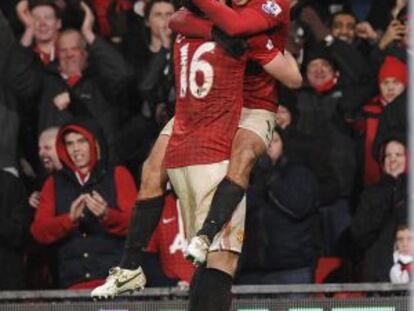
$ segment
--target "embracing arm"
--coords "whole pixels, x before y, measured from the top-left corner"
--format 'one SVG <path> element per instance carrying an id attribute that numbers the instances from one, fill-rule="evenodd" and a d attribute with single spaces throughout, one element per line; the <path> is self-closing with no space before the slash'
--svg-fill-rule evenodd
<path id="1" fill-rule="evenodd" d="M 187 37 L 200 38 L 210 40 L 211 38 L 212 23 L 205 19 L 199 17 L 195 15 L 186 9 L 182 8 L 174 13 L 171 18 L 169 22 L 169 26 L 174 32 L 179 33 Z"/>
<path id="2" fill-rule="evenodd" d="M 279 53 L 270 62 L 263 66 L 263 69 L 273 77 L 282 83 L 287 87 L 293 89 L 297 89 L 301 87 L 303 80 L 298 65 L 292 55 L 286 50 L 284 53 L 285 54 Z"/>
<path id="3" fill-rule="evenodd" d="M 256 34 L 277 26 L 278 22 L 284 20 L 284 12 L 276 16 L 272 21 L 268 18 L 267 18 L 256 10 L 252 8 L 246 7 L 237 12 L 231 8 L 215 0 L 193 0 L 194 4 L 200 8 L 211 20 L 215 25 L 226 33 L 231 36 L 243 36 Z"/>

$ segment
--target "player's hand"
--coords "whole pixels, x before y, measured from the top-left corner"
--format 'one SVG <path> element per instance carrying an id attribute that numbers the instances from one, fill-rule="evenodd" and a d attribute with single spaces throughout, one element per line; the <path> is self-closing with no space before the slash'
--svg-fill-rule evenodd
<path id="1" fill-rule="evenodd" d="M 86 206 L 94 215 L 100 219 L 104 219 L 106 217 L 108 210 L 108 204 L 98 192 L 94 191 L 93 190 L 92 194 L 86 194 L 85 196 L 85 200 Z"/>
<path id="2" fill-rule="evenodd" d="M 247 49 L 247 44 L 245 39 L 244 38 L 236 37 L 231 37 L 225 33 L 220 29 L 216 27 L 213 27 L 212 32 L 212 36 L 213 40 L 221 46 L 227 53 L 233 57 L 237 58 L 243 55 Z"/>

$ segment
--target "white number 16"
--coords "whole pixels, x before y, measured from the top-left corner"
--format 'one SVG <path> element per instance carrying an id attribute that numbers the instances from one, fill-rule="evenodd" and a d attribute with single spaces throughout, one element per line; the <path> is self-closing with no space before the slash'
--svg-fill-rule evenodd
<path id="1" fill-rule="evenodd" d="M 210 63 L 205 60 L 200 59 L 203 54 L 210 52 L 215 49 L 215 43 L 211 42 L 206 42 L 199 46 L 196 50 L 190 62 L 189 76 L 187 79 L 188 63 L 188 52 L 189 44 L 185 44 L 184 46 L 180 48 L 180 63 L 181 67 L 180 76 L 180 97 L 185 97 L 187 93 L 188 83 L 191 94 L 196 98 L 204 98 L 210 91 L 212 87 L 214 79 L 214 73 L 213 68 Z M 196 79 L 196 73 L 199 72 L 203 75 L 203 84 L 198 86 Z"/>

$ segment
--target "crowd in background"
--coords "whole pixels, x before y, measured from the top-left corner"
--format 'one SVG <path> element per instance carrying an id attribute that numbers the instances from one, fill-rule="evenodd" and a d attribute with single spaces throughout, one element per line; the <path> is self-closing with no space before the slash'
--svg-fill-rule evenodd
<path id="1" fill-rule="evenodd" d="M 168 28 L 168 19 L 180 6 L 168 0 L 13 0 L 0 3 L 0 263 L 8 269 L 0 282 L 0 289 L 91 288 L 103 282 L 108 269 L 119 262 L 130 215 L 137 195 L 141 166 L 160 130 L 173 115 L 175 94 L 171 52 L 175 34 Z M 277 123 L 272 143 L 266 155 L 260 158 L 251 176 L 247 197 L 246 237 L 237 280 L 237 284 L 280 284 L 326 282 L 407 282 L 410 278 L 412 257 L 411 232 L 407 226 L 407 98 L 408 76 L 407 57 L 410 53 L 407 0 L 299 0 L 291 2 L 291 26 L 287 49 L 295 56 L 304 77 L 303 87 L 294 91 L 281 86 L 279 92 Z M 170 192 L 161 222 L 148 250 L 146 273 L 149 279 L 149 286 L 171 286 L 188 284 L 194 269 L 180 255 L 186 244 L 174 194 Z M 86 159 L 93 163 L 84 171 L 77 171 L 75 164 Z M 72 156 L 70 149 L 78 143 L 83 149 Z M 322 278 L 321 271 L 325 269 L 331 272 Z"/>

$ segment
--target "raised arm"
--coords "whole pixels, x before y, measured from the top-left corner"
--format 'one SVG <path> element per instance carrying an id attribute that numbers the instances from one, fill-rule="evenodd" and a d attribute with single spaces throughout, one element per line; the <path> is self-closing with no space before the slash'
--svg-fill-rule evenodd
<path id="1" fill-rule="evenodd" d="M 298 65 L 292 55 L 286 50 L 282 53 L 276 46 L 274 46 L 271 40 L 267 35 L 262 34 L 249 38 L 248 42 L 249 48 L 249 58 L 254 61 L 258 62 L 262 66 L 264 70 L 274 78 L 288 87 L 295 89 L 302 86 L 302 77 Z"/>
<path id="2" fill-rule="evenodd" d="M 186 9 L 182 8 L 174 13 L 171 17 L 169 22 L 169 26 L 174 32 L 179 33 L 187 37 L 198 38 L 202 38 L 210 41 L 211 37 L 212 23 L 205 19 L 198 17 Z"/>

